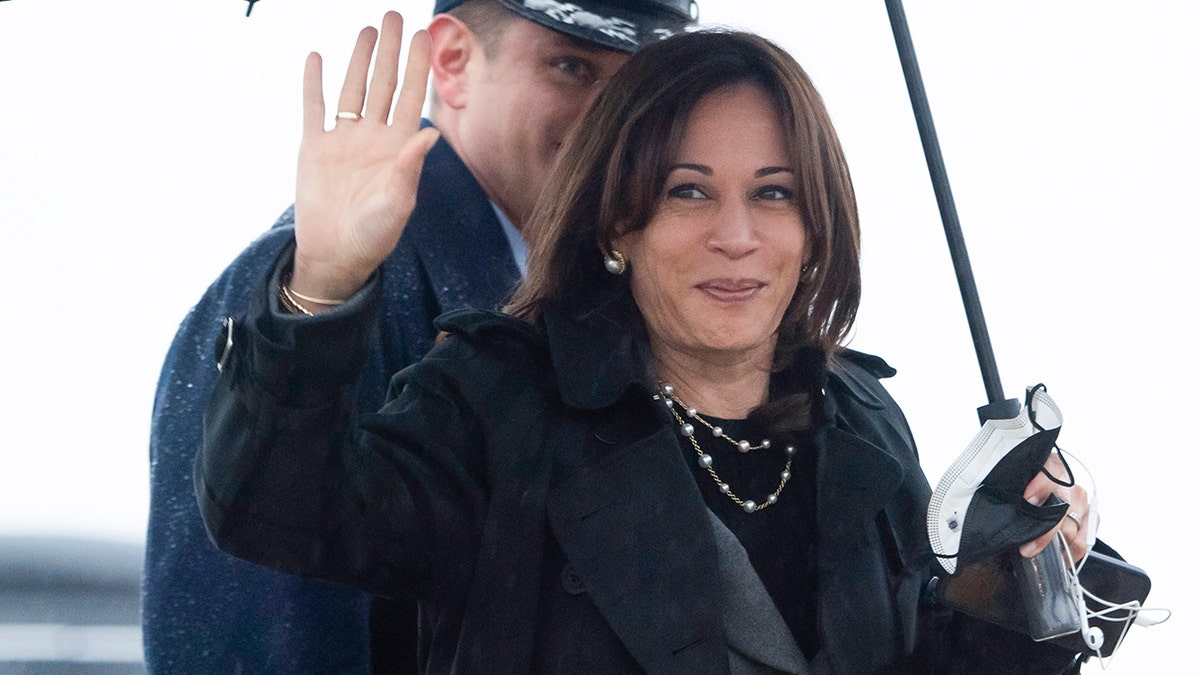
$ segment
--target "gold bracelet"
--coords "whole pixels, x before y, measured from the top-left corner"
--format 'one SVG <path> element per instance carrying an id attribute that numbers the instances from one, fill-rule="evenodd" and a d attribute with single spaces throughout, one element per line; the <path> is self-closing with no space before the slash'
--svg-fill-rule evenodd
<path id="1" fill-rule="evenodd" d="M 287 287 L 285 281 L 283 285 L 287 290 L 288 294 L 295 297 L 314 304 L 333 307 L 341 305 L 346 302 L 343 300 L 331 300 L 312 297 L 305 295 Z"/>
<path id="2" fill-rule="evenodd" d="M 281 282 L 279 286 L 279 299 L 284 308 L 291 314 L 301 314 L 307 316 L 314 316 L 313 313 L 298 303 L 292 295 L 292 291 L 290 291 L 286 284 Z"/>
<path id="3" fill-rule="evenodd" d="M 313 313 L 299 303 L 296 298 L 315 304 L 330 307 L 334 307 L 344 304 L 345 300 L 331 300 L 307 296 L 291 289 L 287 284 L 292 279 L 290 270 L 281 275 L 279 294 L 281 302 L 289 312 L 295 314 L 299 313 L 308 316 L 314 316 Z"/>

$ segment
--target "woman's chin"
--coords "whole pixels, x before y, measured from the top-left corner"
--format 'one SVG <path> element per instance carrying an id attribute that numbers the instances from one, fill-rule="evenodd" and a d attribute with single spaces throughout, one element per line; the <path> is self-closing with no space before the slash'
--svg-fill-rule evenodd
<path id="1" fill-rule="evenodd" d="M 774 334 L 752 333 L 736 333 L 701 336 L 699 342 L 696 347 L 701 351 L 716 355 L 735 357 L 739 360 L 747 356 L 752 356 L 759 353 L 764 354 L 768 364 L 774 349 Z"/>

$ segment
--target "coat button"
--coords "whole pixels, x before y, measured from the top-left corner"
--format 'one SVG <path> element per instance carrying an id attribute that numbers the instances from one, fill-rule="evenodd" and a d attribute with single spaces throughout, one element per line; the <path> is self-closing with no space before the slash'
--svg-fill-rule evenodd
<path id="1" fill-rule="evenodd" d="M 564 590 L 569 594 L 574 595 L 584 594 L 587 590 L 583 580 L 577 573 L 569 563 L 563 567 L 561 574 L 561 579 Z"/>
<path id="2" fill-rule="evenodd" d="M 927 602 L 936 603 L 939 599 L 940 577 L 935 575 L 930 578 L 926 585 L 924 595 Z"/>

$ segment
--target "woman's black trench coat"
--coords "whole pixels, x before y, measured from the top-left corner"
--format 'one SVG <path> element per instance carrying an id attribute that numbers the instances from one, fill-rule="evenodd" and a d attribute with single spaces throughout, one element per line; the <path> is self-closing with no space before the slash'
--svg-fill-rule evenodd
<path id="1" fill-rule="evenodd" d="M 828 374 L 826 408 L 836 423 L 819 433 L 816 477 L 820 654 L 806 664 L 778 621 L 770 599 L 730 580 L 750 564 L 713 522 L 663 406 L 653 401 L 643 348 L 628 334 L 605 334 L 549 309 L 538 327 L 495 313 L 461 312 L 443 316 L 439 327 L 452 335 L 421 362 L 397 374 L 383 411 L 353 419 L 351 386 L 366 350 L 380 279 L 345 306 L 312 319 L 286 315 L 274 303 L 277 274 L 257 292 L 248 317 L 234 323 L 233 342 L 206 418 L 205 442 L 196 463 L 196 492 L 209 533 L 220 548 L 260 564 L 351 585 L 385 596 L 408 594 L 420 601 L 422 657 L 429 673 L 581 672 L 719 673 L 736 672 L 1056 671 L 1071 666 L 1072 654 L 938 608 L 928 598 L 935 567 L 923 529 L 929 493 L 904 417 L 877 380 L 894 372 L 877 358 L 846 351 L 834 360 Z"/>

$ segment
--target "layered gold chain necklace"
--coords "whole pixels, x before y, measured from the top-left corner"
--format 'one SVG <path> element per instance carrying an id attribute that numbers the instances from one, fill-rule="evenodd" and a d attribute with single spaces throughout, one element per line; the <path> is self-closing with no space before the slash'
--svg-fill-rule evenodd
<path id="1" fill-rule="evenodd" d="M 716 483 L 720 492 L 727 496 L 749 514 L 766 508 L 776 503 L 782 490 L 792 475 L 791 466 L 797 450 L 791 444 L 785 447 L 786 464 L 780 475 L 780 481 L 777 488 L 761 503 L 739 497 L 715 470 L 713 457 L 702 450 L 695 436 L 696 430 L 694 425 L 686 420 L 694 420 L 708 429 L 714 437 L 726 439 L 742 453 L 771 448 L 770 439 L 764 439 L 757 445 L 753 445 L 747 440 L 737 440 L 727 435 L 721 427 L 712 424 L 699 415 L 695 408 L 688 407 L 676 396 L 674 387 L 669 384 L 661 384 L 655 399 L 663 401 L 679 425 L 679 433 L 688 439 L 697 454 L 697 462 L 701 468 L 705 469 Z"/>

